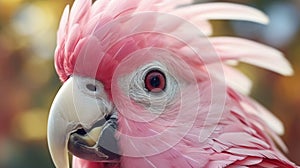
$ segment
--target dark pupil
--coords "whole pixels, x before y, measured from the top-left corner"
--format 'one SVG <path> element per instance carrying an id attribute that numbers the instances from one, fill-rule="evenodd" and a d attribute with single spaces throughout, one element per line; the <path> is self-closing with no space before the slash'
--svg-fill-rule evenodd
<path id="1" fill-rule="evenodd" d="M 155 88 L 159 87 L 159 86 L 161 82 L 159 77 L 157 76 L 153 76 L 150 80 L 150 82 L 151 86 Z"/>

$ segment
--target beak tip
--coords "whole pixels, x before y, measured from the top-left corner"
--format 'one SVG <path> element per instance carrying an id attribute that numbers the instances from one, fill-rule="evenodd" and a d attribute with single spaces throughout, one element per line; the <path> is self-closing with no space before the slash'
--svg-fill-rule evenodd
<path id="1" fill-rule="evenodd" d="M 64 145 L 63 144 L 63 140 L 61 139 L 55 139 L 54 137 L 48 136 L 48 145 L 50 153 L 51 156 L 54 163 L 57 168 L 68 168 L 69 166 L 68 152 Z"/>
<path id="2" fill-rule="evenodd" d="M 50 153 L 51 156 L 54 163 L 57 168 L 69 168 L 69 162 L 67 146 L 66 147 L 68 134 L 67 125 L 67 123 L 63 118 L 59 117 L 59 113 L 53 113 L 50 109 L 50 113 L 48 121 L 48 125 L 47 136 L 48 146 Z"/>
<path id="3" fill-rule="evenodd" d="M 52 159 L 54 163 L 56 168 L 69 168 L 69 162 L 67 145 L 68 141 L 68 137 L 72 130 L 74 125 L 69 122 L 73 120 L 73 113 L 66 113 L 66 111 L 70 110 L 72 111 L 70 104 L 72 104 L 72 80 L 68 80 L 61 88 L 58 92 L 53 101 L 50 111 L 48 121 L 47 136 L 48 146 Z"/>

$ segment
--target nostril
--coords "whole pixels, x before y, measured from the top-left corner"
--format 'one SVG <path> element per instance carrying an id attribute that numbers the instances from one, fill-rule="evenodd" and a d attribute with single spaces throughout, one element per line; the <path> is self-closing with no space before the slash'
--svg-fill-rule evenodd
<path id="1" fill-rule="evenodd" d="M 80 128 L 82 129 L 78 129 L 75 133 L 76 133 L 83 136 L 87 134 L 87 133 L 84 129 Z"/>
<path id="2" fill-rule="evenodd" d="M 106 121 L 110 119 L 112 115 L 110 114 L 106 115 L 105 114 L 105 119 Z"/>
<path id="3" fill-rule="evenodd" d="M 87 84 L 86 87 L 87 89 L 94 92 L 98 90 L 97 89 L 96 85 L 91 84 Z"/>

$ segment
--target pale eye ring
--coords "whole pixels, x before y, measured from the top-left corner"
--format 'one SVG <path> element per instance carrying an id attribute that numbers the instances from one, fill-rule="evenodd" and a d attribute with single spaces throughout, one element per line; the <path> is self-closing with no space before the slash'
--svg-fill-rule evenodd
<path id="1" fill-rule="evenodd" d="M 157 93 L 163 91 L 166 87 L 166 78 L 164 74 L 161 71 L 157 70 L 150 70 L 146 75 L 144 81 L 146 90 L 150 92 Z"/>

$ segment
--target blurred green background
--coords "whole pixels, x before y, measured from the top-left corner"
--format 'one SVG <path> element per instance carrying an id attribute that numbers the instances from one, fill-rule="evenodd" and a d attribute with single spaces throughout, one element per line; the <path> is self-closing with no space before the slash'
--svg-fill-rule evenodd
<path id="1" fill-rule="evenodd" d="M 61 13 L 66 4 L 72 4 L 72 0 L 0 0 L 0 168 L 54 168 L 47 148 L 46 131 L 48 111 L 55 95 L 61 85 L 55 72 L 53 62 L 53 55 L 56 41 L 56 31 Z M 215 35 L 234 35 L 249 38 L 275 47 L 283 51 L 292 64 L 296 74 L 291 77 L 285 77 L 257 68 L 245 65 L 239 66 L 254 82 L 252 96 L 264 105 L 283 121 L 285 126 L 285 133 L 282 137 L 289 149 L 288 158 L 300 165 L 300 65 L 300 0 L 248 0 L 238 1 L 231 1 L 250 5 L 259 8 L 268 14 L 271 19 L 270 25 L 266 26 L 245 22 L 236 22 L 214 21 Z"/>

